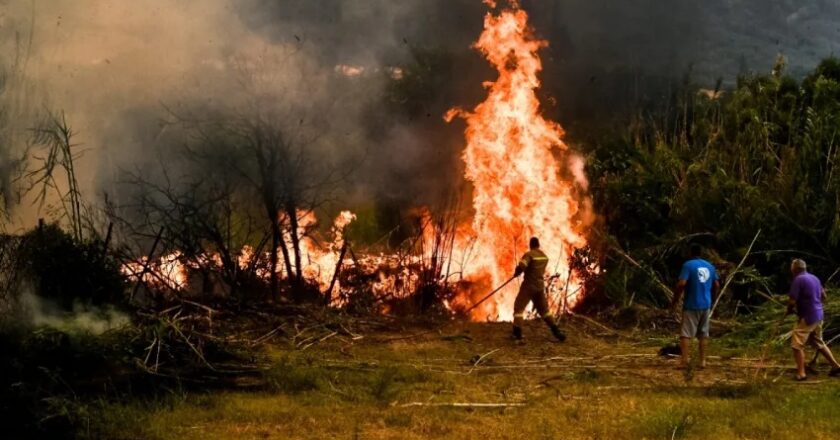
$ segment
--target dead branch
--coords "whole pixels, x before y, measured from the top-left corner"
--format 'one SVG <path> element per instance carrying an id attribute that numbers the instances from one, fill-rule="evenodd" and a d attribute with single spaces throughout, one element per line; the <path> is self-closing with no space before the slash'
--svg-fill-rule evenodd
<path id="1" fill-rule="evenodd" d="M 479 356 L 473 363 L 472 361 L 472 366 L 468 372 L 466 373 L 468 374 L 472 373 L 472 371 L 480 365 L 486 358 L 499 351 L 500 349 L 497 348 L 489 352 Z"/>
<path id="2" fill-rule="evenodd" d="M 662 290 L 669 302 L 673 300 L 673 293 L 670 287 L 663 283 L 652 269 L 646 268 L 617 246 L 612 246 L 613 250 L 623 257 L 634 266 L 641 270 L 649 276 L 651 280 L 655 282 Z"/>
<path id="3" fill-rule="evenodd" d="M 476 408 L 495 408 L 518 407 L 522 407 L 526 405 L 525 403 L 484 403 L 462 402 L 444 402 L 436 403 L 416 402 L 412 402 L 401 404 L 395 402 L 391 404 L 391 406 L 400 407 L 453 407 Z"/>
<path id="4" fill-rule="evenodd" d="M 328 334 L 314 341 L 307 344 L 301 348 L 300 348 L 302 351 L 307 349 L 312 346 L 318 343 L 320 343 L 338 334 L 337 332 L 333 331 Z"/>
<path id="5" fill-rule="evenodd" d="M 332 279 L 328 288 L 325 294 L 325 306 L 328 307 L 332 300 L 332 293 L 335 285 L 340 275 L 341 268 L 348 246 L 348 240 L 345 238 L 342 245 L 336 265 Z"/>
<path id="6" fill-rule="evenodd" d="M 250 345 L 254 346 L 258 345 L 267 340 L 276 334 L 276 333 L 281 331 L 285 333 L 285 331 L 281 327 L 285 324 L 280 324 L 282 325 L 278 326 L 264 335 L 251 342 Z"/>
<path id="7" fill-rule="evenodd" d="M 595 326 L 613 334 L 627 339 L 635 339 L 623 333 L 606 326 L 591 318 L 583 315 L 577 314 L 568 309 L 567 313 L 571 316 L 585 321 Z"/>
<path id="8" fill-rule="evenodd" d="M 131 302 L 135 296 L 138 290 L 140 285 L 143 281 L 143 277 L 150 272 L 150 265 L 156 249 L 164 231 L 164 227 L 161 227 L 155 239 L 144 263 L 143 268 L 141 272 L 138 276 L 131 294 L 129 298 L 129 302 Z"/>
<path id="9" fill-rule="evenodd" d="M 710 312 L 710 316 L 713 316 L 716 308 L 720 300 L 723 296 L 732 280 L 734 279 L 735 275 L 742 266 L 751 252 L 751 251 L 761 232 L 761 229 L 759 229 L 753 239 L 746 252 L 735 269 L 730 273 L 725 282 L 712 307 Z"/>

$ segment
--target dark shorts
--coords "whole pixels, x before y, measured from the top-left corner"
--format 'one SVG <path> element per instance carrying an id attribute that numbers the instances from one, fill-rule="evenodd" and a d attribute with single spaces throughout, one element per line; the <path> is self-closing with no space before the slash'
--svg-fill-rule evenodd
<path id="1" fill-rule="evenodd" d="M 550 313 L 546 296 L 544 290 L 540 289 L 539 290 L 530 288 L 523 285 L 520 289 L 514 303 L 514 317 L 522 317 L 529 302 L 533 302 L 534 308 L 541 317 L 550 316 Z"/>
<path id="2" fill-rule="evenodd" d="M 710 319 L 710 310 L 683 310 L 682 323 L 680 337 L 687 338 L 699 337 L 706 338 L 709 336 Z"/>

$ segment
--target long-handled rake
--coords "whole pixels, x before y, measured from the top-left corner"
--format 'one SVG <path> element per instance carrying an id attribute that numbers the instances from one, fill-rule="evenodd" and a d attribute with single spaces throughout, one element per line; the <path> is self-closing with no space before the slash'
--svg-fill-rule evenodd
<path id="1" fill-rule="evenodd" d="M 470 312 L 487 300 L 493 296 L 503 288 L 513 281 L 516 277 L 515 276 L 510 278 L 479 301 L 474 304 L 464 312 L 466 313 Z"/>

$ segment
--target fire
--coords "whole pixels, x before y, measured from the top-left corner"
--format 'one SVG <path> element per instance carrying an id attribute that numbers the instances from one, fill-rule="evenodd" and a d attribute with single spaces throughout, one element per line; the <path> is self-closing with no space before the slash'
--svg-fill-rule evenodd
<path id="1" fill-rule="evenodd" d="M 575 250 L 588 244 L 585 237 L 591 216 L 591 203 L 584 194 L 588 185 L 583 158 L 572 153 L 563 141 L 564 132 L 560 124 L 543 118 L 537 93 L 542 65 L 538 52 L 548 44 L 534 37 L 526 14 L 514 0 L 497 15 L 485 15 L 484 31 L 474 45 L 498 71 L 498 79 L 483 83 L 489 92 L 486 100 L 471 110 L 451 109 L 444 118 L 449 121 L 459 116 L 466 121 L 465 176 L 473 185 L 472 203 L 474 217 L 463 225 L 436 223 L 427 208 L 418 210 L 424 226 L 420 252 L 416 249 L 385 255 L 368 252 L 346 255 L 345 229 L 357 216 L 346 210 L 335 219 L 330 232 L 333 241 L 316 241 L 310 233 L 317 223 L 312 211 L 298 213 L 302 275 L 331 298 L 335 307 L 348 304 L 353 289 L 342 290 L 342 280 L 335 271 L 351 267 L 348 284 L 361 279 L 378 298 L 404 299 L 435 283 L 455 294 L 441 299 L 445 307 L 453 311 L 468 309 L 478 300 L 510 278 L 530 236 L 537 236 L 550 260 L 547 289 L 552 308 L 572 307 L 581 295 L 582 282 L 569 268 L 569 258 Z M 144 275 L 144 281 L 179 292 L 191 289 L 189 273 L 196 265 L 222 267 L 219 255 L 208 255 L 186 264 L 181 253 L 176 252 L 147 264 L 152 276 Z M 471 312 L 473 320 L 512 320 L 516 283 L 512 284 Z M 258 254 L 247 245 L 238 254 L 238 266 L 244 270 L 253 261 L 266 261 L 268 253 Z M 339 64 L 335 71 L 347 76 L 362 75 L 364 68 Z M 124 266 L 125 275 L 137 276 L 144 272 L 145 260 Z M 277 220 L 283 226 L 286 249 L 293 248 L 287 220 L 281 214 Z M 256 268 L 256 276 L 266 280 L 270 278 L 270 270 L 263 265 Z M 276 269 L 281 277 L 288 277 L 282 264 Z M 459 274 L 459 280 L 450 279 L 451 274 Z M 383 301 L 386 311 L 392 304 Z M 484 1 L 493 9 L 495 2 Z"/>
<path id="2" fill-rule="evenodd" d="M 304 278 L 317 281 L 322 292 L 326 292 L 331 284 L 334 272 L 339 262 L 340 251 L 344 244 L 344 230 L 352 221 L 356 219 L 356 215 L 349 211 L 342 211 L 335 220 L 331 230 L 334 240 L 324 248 L 320 247 L 311 237 L 305 237 L 301 242 L 301 248 Z M 302 228 L 307 227 L 315 223 L 314 214 L 309 214 L 300 223 Z M 339 290 L 340 286 L 337 280 L 333 290 Z M 291 239 L 287 238 L 288 246 L 291 246 Z"/>
<path id="3" fill-rule="evenodd" d="M 457 116 L 466 120 L 465 177 L 473 184 L 473 206 L 475 213 L 471 225 L 463 229 L 475 238 L 473 254 L 477 257 L 464 269 L 470 279 L 485 280 L 484 287 L 499 286 L 509 278 L 531 235 L 539 237 L 544 251 L 553 261 L 548 268 L 556 274 L 548 288 L 554 304 L 562 303 L 564 295 L 569 306 L 578 300 L 580 283 L 569 270 L 567 260 L 575 249 L 586 245 L 585 233 L 588 203 L 577 194 L 575 181 L 585 189 L 581 158 L 570 154 L 563 140 L 564 131 L 560 125 L 543 117 L 536 92 L 540 86 L 538 75 L 543 66 L 537 51 L 547 46 L 547 42 L 534 38 L 527 15 L 514 0 L 510 7 L 497 15 L 489 13 L 485 16 L 484 31 L 474 45 L 498 71 L 498 79 L 483 83 L 488 90 L 487 99 L 471 111 L 452 109 L 445 117 L 448 122 Z M 472 318 L 510 320 L 516 288 L 511 285 L 473 313 Z M 493 8 L 496 3 L 486 2 Z"/>
<path id="4" fill-rule="evenodd" d="M 318 222 L 313 212 L 300 211 L 298 220 L 301 254 L 302 275 L 306 280 L 316 283 L 324 293 L 329 288 L 339 261 L 340 250 L 344 244 L 344 229 L 357 217 L 349 211 L 342 211 L 335 220 L 331 229 L 332 241 L 325 244 L 320 243 L 307 234 L 307 230 Z M 222 269 L 222 260 L 218 254 L 203 254 L 189 260 L 178 250 L 151 261 L 144 258 L 139 261 L 126 263 L 120 269 L 126 277 L 142 278 L 148 285 L 177 292 L 189 291 L 191 287 L 190 272 L 204 267 Z M 239 268 L 245 270 L 256 256 L 253 248 L 246 245 L 239 251 L 236 262 Z M 270 270 L 258 267 L 255 274 L 266 281 L 270 278 Z M 288 249 L 292 247 L 291 237 L 287 234 L 283 237 Z M 279 264 L 277 271 L 282 277 L 286 277 L 283 266 Z M 340 289 L 340 284 L 337 279 L 333 289 Z M 268 259 L 267 253 L 263 258 Z"/>

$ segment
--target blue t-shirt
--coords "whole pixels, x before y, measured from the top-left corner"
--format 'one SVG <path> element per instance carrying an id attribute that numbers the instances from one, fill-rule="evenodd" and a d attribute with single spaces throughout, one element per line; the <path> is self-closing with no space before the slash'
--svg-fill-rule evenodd
<path id="1" fill-rule="evenodd" d="M 679 280 L 686 281 L 684 308 L 686 310 L 707 310 L 711 308 L 711 292 L 713 284 L 719 278 L 714 266 L 707 261 L 700 258 L 696 258 L 685 262 L 680 273 Z"/>

